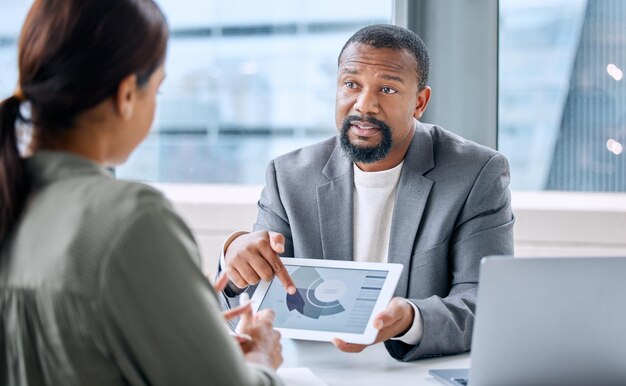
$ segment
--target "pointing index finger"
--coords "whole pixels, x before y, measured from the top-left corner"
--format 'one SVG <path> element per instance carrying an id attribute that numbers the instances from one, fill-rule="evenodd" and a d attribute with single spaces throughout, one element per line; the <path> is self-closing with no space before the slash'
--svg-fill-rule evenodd
<path id="1" fill-rule="evenodd" d="M 296 287 L 292 279 L 280 258 L 277 256 L 270 262 L 275 274 L 281 282 L 287 291 L 290 295 L 294 295 L 296 292 Z"/>

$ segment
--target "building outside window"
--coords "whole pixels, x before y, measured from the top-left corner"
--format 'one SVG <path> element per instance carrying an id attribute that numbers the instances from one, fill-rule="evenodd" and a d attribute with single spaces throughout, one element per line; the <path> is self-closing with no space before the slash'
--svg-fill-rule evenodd
<path id="1" fill-rule="evenodd" d="M 626 2 L 618 0 L 501 0 L 500 5 L 499 87 L 499 149 L 508 157 L 511 164 L 512 190 L 549 190 L 619 192 L 626 192 L 626 154 L 622 153 L 626 141 L 626 89 L 622 73 L 626 68 Z"/>

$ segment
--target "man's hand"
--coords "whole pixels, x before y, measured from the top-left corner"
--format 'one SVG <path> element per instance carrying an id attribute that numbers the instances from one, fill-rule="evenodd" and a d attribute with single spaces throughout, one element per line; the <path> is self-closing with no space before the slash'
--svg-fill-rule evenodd
<path id="1" fill-rule="evenodd" d="M 379 330 L 376 340 L 371 345 L 386 341 L 394 337 L 403 335 L 409 330 L 413 323 L 415 316 L 414 308 L 403 298 L 397 297 L 392 299 L 387 308 L 376 316 L 373 323 L 375 328 Z M 357 353 L 362 351 L 370 345 L 354 344 L 348 343 L 335 337 L 333 344 L 342 351 L 346 352 Z"/>
<path id="2" fill-rule="evenodd" d="M 262 279 L 266 281 L 271 281 L 276 274 L 289 294 L 295 294 L 296 288 L 289 274 L 280 259 L 279 254 L 284 252 L 284 245 L 285 239 L 283 235 L 275 232 L 261 231 L 244 234 L 233 240 L 227 248 L 225 254 L 225 269 L 229 279 L 235 285 L 240 288 L 245 288 L 251 285 L 255 285 Z"/>

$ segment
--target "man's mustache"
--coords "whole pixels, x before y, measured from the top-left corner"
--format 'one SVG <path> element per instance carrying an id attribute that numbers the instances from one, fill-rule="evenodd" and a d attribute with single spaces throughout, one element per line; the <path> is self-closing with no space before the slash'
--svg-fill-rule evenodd
<path id="1" fill-rule="evenodd" d="M 370 116 L 349 115 L 344 119 L 342 127 L 344 131 L 347 131 L 354 121 L 368 122 L 378 127 L 379 129 L 387 131 L 390 130 L 389 125 L 382 121 Z"/>

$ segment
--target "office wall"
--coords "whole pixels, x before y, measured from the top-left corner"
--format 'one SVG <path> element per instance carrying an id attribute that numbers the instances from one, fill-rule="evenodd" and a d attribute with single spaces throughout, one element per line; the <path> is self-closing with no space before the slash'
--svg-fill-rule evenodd
<path id="1" fill-rule="evenodd" d="M 514 192 L 512 200 L 513 209 L 516 217 L 515 232 L 515 248 L 517 256 L 607 256 L 626 255 L 626 194 L 608 194 L 553 192 Z M 205 270 L 213 272 L 217 263 L 223 241 L 233 230 L 249 230 L 256 219 L 256 203 L 261 191 L 260 187 L 221 185 L 208 186 L 196 185 L 155 184 L 154 186 L 163 191 L 174 203 L 176 209 L 193 229 L 205 260 Z"/>
<path id="2" fill-rule="evenodd" d="M 429 84 L 433 90 L 430 103 L 422 119 L 425 122 L 435 123 L 468 139 L 493 148 L 497 146 L 498 69 L 498 2 L 493 0 L 475 0 L 469 1 L 447 0 L 428 0 L 410 1 L 406 2 L 406 22 L 400 24 L 416 32 L 423 40 L 429 50 L 431 66 Z"/>

